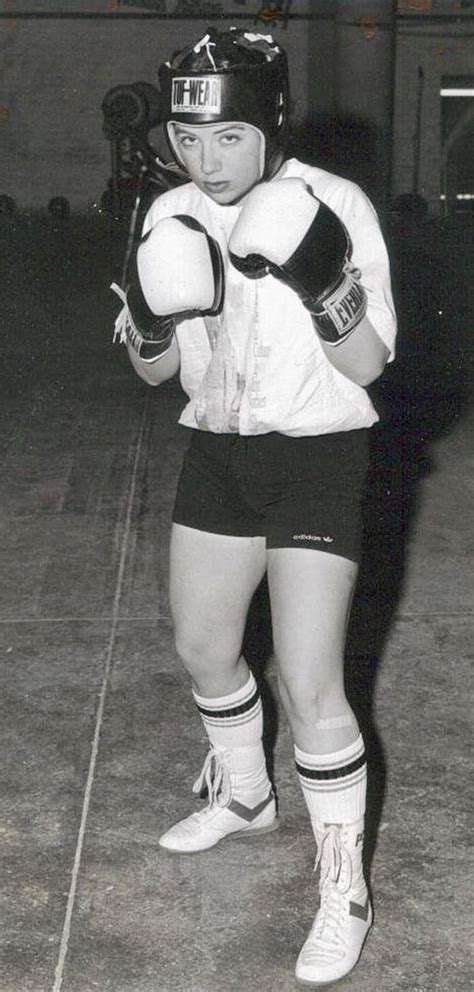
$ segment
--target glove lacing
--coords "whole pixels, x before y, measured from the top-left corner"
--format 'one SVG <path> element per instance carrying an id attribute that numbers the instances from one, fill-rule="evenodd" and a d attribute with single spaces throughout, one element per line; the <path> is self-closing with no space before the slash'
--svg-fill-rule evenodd
<path id="1" fill-rule="evenodd" d="M 230 771 L 225 761 L 223 752 L 211 747 L 207 755 L 200 773 L 193 786 L 192 790 L 195 795 L 200 795 L 206 786 L 208 797 L 208 803 L 206 808 L 198 813 L 192 814 L 194 818 L 199 818 L 206 814 L 216 806 L 225 807 L 230 803 L 232 797 Z"/>
<path id="2" fill-rule="evenodd" d="M 131 327 L 126 295 L 122 288 L 114 282 L 112 283 L 110 288 L 118 295 L 122 302 L 124 304 L 115 321 L 114 327 L 113 342 L 114 344 L 117 340 L 122 344 L 127 342 L 127 327 Z"/>

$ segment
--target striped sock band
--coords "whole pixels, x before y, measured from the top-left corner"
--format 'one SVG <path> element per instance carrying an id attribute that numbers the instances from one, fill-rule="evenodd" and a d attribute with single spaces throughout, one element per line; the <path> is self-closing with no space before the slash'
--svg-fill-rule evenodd
<path id="1" fill-rule="evenodd" d="M 296 767 L 305 800 L 312 819 L 322 823 L 352 823 L 362 818 L 365 811 L 367 771 L 364 743 L 360 734 L 355 742 L 344 749 L 331 753 L 319 755 L 303 752 L 295 744 L 295 755 Z"/>
<path id="2" fill-rule="evenodd" d="M 208 736 L 212 744 L 224 747 L 243 747 L 261 742 L 263 729 L 262 703 L 257 685 L 253 674 L 249 671 L 249 677 L 245 685 L 234 693 L 218 698 L 206 698 L 199 695 L 193 690 L 193 696 Z"/>

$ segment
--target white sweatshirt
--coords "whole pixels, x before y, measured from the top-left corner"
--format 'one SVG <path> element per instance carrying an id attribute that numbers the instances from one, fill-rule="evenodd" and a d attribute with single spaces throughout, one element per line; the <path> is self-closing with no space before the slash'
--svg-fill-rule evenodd
<path id="1" fill-rule="evenodd" d="M 192 182 L 158 196 L 146 215 L 143 234 L 162 218 L 184 213 L 196 218 L 219 243 L 226 265 L 226 290 L 223 311 L 218 317 L 202 317 L 178 322 L 177 335 L 181 358 L 181 383 L 189 398 L 179 420 L 185 426 L 221 433 L 260 434 L 275 431 L 291 436 L 316 435 L 370 426 L 379 419 L 366 391 L 336 370 L 324 355 L 310 315 L 292 290 L 269 274 L 257 280 L 244 277 L 230 264 L 227 251 L 228 239 L 241 210 L 239 205 L 221 206 L 200 191 Z M 315 195 L 339 216 L 351 237 L 353 252 L 350 260 L 361 272 L 361 281 L 368 294 L 367 317 L 393 357 L 396 326 L 387 253 L 374 208 L 357 184 L 290 158 L 277 178 L 300 177 L 311 187 Z"/>

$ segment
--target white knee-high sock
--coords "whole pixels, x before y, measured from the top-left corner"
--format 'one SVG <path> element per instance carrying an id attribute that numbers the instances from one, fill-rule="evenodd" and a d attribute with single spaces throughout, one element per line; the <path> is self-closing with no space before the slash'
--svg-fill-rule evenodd
<path id="1" fill-rule="evenodd" d="M 320 824 L 349 824 L 362 820 L 365 814 L 367 770 L 364 743 L 360 733 L 357 740 L 343 749 L 327 754 L 310 754 L 301 750 L 295 744 L 295 759 L 298 776 L 305 800 L 312 820 Z"/>
<path id="2" fill-rule="evenodd" d="M 310 814 L 313 831 L 321 861 L 321 878 L 325 877 L 331 863 L 331 842 L 326 843 L 328 826 L 332 831 L 336 827 L 339 839 L 351 862 L 351 892 L 362 904 L 367 895 L 363 869 L 364 820 L 366 800 L 367 770 L 364 743 L 361 734 L 352 744 L 335 752 L 320 755 L 305 753 L 295 746 L 296 767 L 305 800 Z"/>
<path id="3" fill-rule="evenodd" d="M 249 676 L 245 685 L 233 693 L 219 698 L 208 698 L 200 696 L 193 689 L 193 696 L 209 739 L 212 744 L 225 748 L 240 747 L 251 745 L 261 742 L 263 730 L 262 704 L 258 688 L 253 674 L 249 671 Z"/>
<path id="4" fill-rule="evenodd" d="M 211 744 L 218 751 L 228 751 L 227 763 L 231 773 L 233 793 L 244 794 L 248 799 L 267 796 L 271 788 L 268 776 L 262 740 L 263 726 L 262 703 L 254 675 L 250 672 L 245 685 L 234 693 L 218 698 L 208 698 L 200 696 L 193 689 L 193 696 Z"/>

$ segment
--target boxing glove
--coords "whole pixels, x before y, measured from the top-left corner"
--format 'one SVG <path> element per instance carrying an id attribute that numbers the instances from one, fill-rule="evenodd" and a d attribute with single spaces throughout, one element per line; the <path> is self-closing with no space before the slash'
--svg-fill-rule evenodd
<path id="1" fill-rule="evenodd" d="M 350 263 L 351 246 L 349 236 L 342 222 L 330 208 L 314 196 L 310 187 L 301 178 L 287 178 L 258 185 L 249 195 L 242 209 L 229 241 L 229 254 L 233 266 L 249 278 L 259 278 L 269 273 L 282 281 L 296 292 L 304 306 L 311 314 L 315 328 L 322 339 L 330 345 L 337 345 L 351 334 L 366 313 L 367 295 L 358 278 L 360 274 Z"/>
<path id="2" fill-rule="evenodd" d="M 224 291 L 224 275 L 222 255 L 218 244 L 198 221 L 186 215 L 176 215 L 159 221 L 143 238 L 130 262 L 130 284 L 125 294 L 115 283 L 112 287 L 122 299 L 124 306 L 116 321 L 114 339 L 128 342 L 144 362 L 154 362 L 169 350 L 178 320 L 219 313 L 223 305 Z"/>

